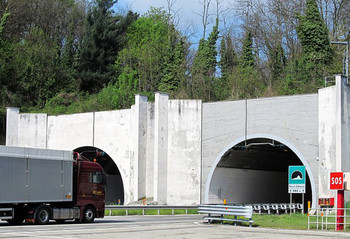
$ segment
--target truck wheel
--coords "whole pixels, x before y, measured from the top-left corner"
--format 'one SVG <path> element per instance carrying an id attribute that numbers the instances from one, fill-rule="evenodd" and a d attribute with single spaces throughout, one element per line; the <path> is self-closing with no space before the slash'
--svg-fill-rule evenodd
<path id="1" fill-rule="evenodd" d="M 35 218 L 35 223 L 37 224 L 44 225 L 42 224 L 47 224 L 49 222 L 50 218 L 50 211 L 48 207 L 44 206 L 42 207 L 41 207 L 37 210 Z"/>
<path id="2" fill-rule="evenodd" d="M 93 222 L 95 218 L 95 213 L 96 215 L 95 209 L 91 207 L 86 207 L 84 210 L 83 219 L 82 217 L 82 222 L 89 223 Z"/>

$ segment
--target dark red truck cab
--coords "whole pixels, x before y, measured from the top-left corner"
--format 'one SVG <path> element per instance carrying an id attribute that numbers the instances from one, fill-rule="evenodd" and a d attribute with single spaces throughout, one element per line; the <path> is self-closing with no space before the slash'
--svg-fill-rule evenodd
<path id="1" fill-rule="evenodd" d="M 63 222 L 67 220 L 73 220 L 83 222 L 93 222 L 95 218 L 103 218 L 105 209 L 105 197 L 106 175 L 101 165 L 95 162 L 92 162 L 80 154 L 69 151 L 0 146 L 0 191 L 5 192 L 0 194 L 0 220 L 5 220 L 11 224 L 22 224 L 24 221 L 39 224 L 47 224 L 50 220 L 54 220 L 58 222 Z"/>

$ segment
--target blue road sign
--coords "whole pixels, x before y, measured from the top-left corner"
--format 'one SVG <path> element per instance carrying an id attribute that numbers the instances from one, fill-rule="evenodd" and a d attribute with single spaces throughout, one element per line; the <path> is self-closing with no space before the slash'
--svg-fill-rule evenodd
<path id="1" fill-rule="evenodd" d="M 306 174 L 305 170 L 305 166 L 289 166 L 288 177 L 288 183 L 289 193 L 305 193 Z"/>

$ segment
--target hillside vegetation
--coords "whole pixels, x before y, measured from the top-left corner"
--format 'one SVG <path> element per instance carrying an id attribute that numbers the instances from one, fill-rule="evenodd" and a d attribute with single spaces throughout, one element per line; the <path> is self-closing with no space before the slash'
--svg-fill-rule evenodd
<path id="1" fill-rule="evenodd" d="M 155 91 L 169 92 L 171 98 L 203 99 L 203 101 L 213 101 L 281 95 L 311 93 L 323 86 L 325 77 L 342 73 L 344 46 L 331 44 L 331 41 L 348 41 L 350 26 L 350 1 L 310 0 L 303 1 L 297 0 L 258 0 L 253 2 L 248 0 L 237 0 L 231 9 L 221 10 L 220 1 L 202 0 L 203 15 L 193 15 L 194 18 L 201 18 L 203 25 L 196 27 L 197 31 L 203 31 L 202 37 L 195 42 L 190 42 L 192 33 L 181 31 L 178 27 L 175 11 L 168 3 L 168 9 L 152 8 L 144 15 L 118 8 L 118 2 L 111 0 L 96 0 L 92 1 L 74 0 L 12 0 L 0 2 L 0 109 L 1 129 L 4 125 L 5 106 L 20 107 L 22 112 L 46 112 L 50 114 L 59 114 L 127 108 L 133 104 L 135 93 L 146 94 L 151 100 Z M 229 18 L 227 12 L 233 13 L 238 21 Z M 169 4 L 177 0 L 168 0 Z"/>

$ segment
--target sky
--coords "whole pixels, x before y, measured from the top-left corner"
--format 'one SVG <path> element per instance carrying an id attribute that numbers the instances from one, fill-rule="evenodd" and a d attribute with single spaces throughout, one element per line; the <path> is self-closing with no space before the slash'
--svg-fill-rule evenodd
<path id="1" fill-rule="evenodd" d="M 175 14 L 175 19 L 178 23 L 177 27 L 186 35 L 193 39 L 193 41 L 197 41 L 202 34 L 203 28 L 200 15 L 203 11 L 203 7 L 201 3 L 204 0 L 171 0 L 175 3 L 172 8 L 173 10 L 173 17 Z M 168 2 L 167 0 L 118 0 L 117 7 L 120 8 L 130 10 L 137 12 L 141 14 L 146 13 L 151 7 L 163 7 L 166 11 Z M 226 9 L 227 10 L 233 6 L 234 0 L 220 0 L 222 9 Z M 212 4 L 210 8 L 213 15 L 210 22 L 214 22 L 215 19 L 214 14 L 216 11 L 216 6 L 215 4 L 216 0 L 211 0 Z M 207 29 L 210 31 L 212 30 L 211 24 Z"/>

